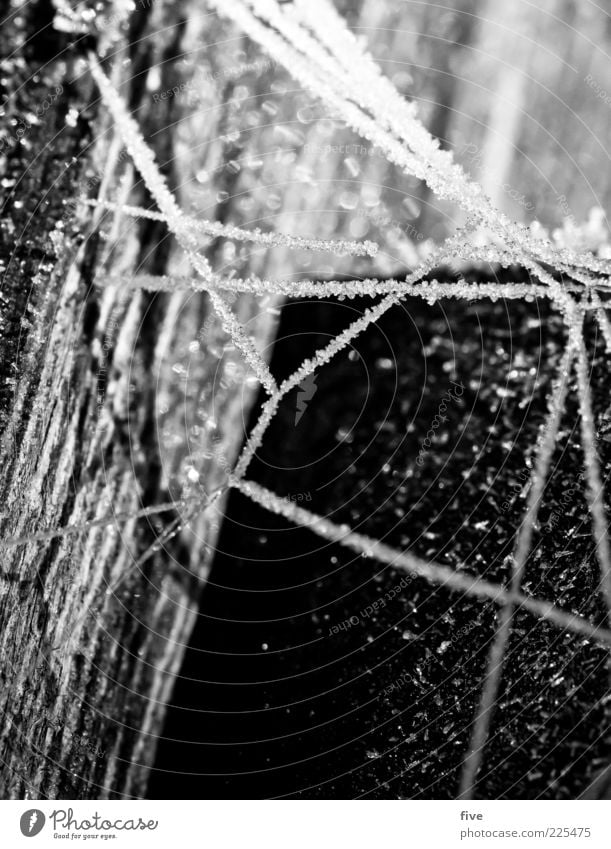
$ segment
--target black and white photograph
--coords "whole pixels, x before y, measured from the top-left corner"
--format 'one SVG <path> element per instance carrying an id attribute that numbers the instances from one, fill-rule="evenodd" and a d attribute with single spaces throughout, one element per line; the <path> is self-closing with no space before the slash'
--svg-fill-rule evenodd
<path id="1" fill-rule="evenodd" d="M 0 837 L 2 846 L 57 845 L 57 840 L 122 840 L 124 846 L 335 846 L 366 847 L 390 839 L 396 846 L 607 846 L 611 780 L 611 232 L 611 7 L 590 0 L 4 0 L 0 22 Z M 383 808 L 351 805 L 357 801 L 404 803 Z"/>

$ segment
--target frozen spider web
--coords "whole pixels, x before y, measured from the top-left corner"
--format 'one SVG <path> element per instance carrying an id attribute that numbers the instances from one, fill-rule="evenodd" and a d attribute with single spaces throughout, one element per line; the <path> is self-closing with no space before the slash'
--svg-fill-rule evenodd
<path id="1" fill-rule="evenodd" d="M 611 261 L 552 243 L 537 230 L 517 224 L 497 210 L 478 184 L 469 178 L 419 121 L 415 104 L 405 100 L 380 70 L 328 0 L 295 0 L 289 4 L 270 0 L 209 0 L 210 5 L 237 25 L 358 134 L 372 141 L 396 167 L 426 182 L 438 198 L 453 202 L 466 212 L 466 225 L 435 248 L 405 279 L 340 281 L 237 279 L 216 273 L 198 247 L 202 235 L 252 242 L 259 245 L 330 251 L 339 255 L 374 255 L 378 247 L 370 242 L 311 240 L 292 235 L 250 230 L 185 216 L 172 195 L 138 126 L 94 55 L 89 56 L 89 68 L 119 135 L 158 208 L 154 211 L 102 201 L 88 202 L 137 217 L 153 218 L 164 222 L 188 258 L 194 276 L 176 277 L 137 275 L 132 280 L 104 279 L 101 284 L 156 291 L 205 290 L 224 328 L 268 396 L 225 486 L 206 498 L 198 496 L 140 511 L 139 517 L 180 505 L 184 523 L 215 502 L 226 489 L 237 489 L 259 505 L 325 538 L 433 583 L 498 605 L 497 622 L 460 782 L 460 798 L 473 797 L 498 693 L 515 611 L 522 608 L 559 627 L 611 646 L 611 559 L 588 373 L 588 358 L 582 329 L 587 311 L 592 313 L 600 326 L 607 352 L 611 354 L 611 325 L 606 312 L 611 280 Z M 283 398 L 346 348 L 353 339 L 409 294 L 432 304 L 441 299 L 549 298 L 568 329 L 566 346 L 547 401 L 547 414 L 537 442 L 525 515 L 517 533 L 508 587 L 477 578 L 391 547 L 286 500 L 247 478 L 249 466 Z M 576 376 L 587 499 L 600 573 L 600 590 L 607 608 L 606 627 L 596 626 L 581 616 L 524 593 L 521 587 L 573 371 Z M 291 297 L 366 296 L 382 298 L 280 384 L 231 308 L 230 293 Z M 537 283 L 475 284 L 461 279 L 452 283 L 428 280 L 436 268 L 459 261 L 523 267 Z M 5 541 L 6 546 L 82 531 L 83 524 Z M 177 531 L 174 523 L 160 542 Z M 479 236 L 483 231 L 489 235 L 483 247 Z"/>

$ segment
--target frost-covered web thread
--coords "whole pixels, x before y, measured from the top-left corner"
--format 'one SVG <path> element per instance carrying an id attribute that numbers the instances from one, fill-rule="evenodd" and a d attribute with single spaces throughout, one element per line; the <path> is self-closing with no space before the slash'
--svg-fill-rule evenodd
<path id="1" fill-rule="evenodd" d="M 601 476 L 596 448 L 583 326 L 586 310 L 592 310 L 611 353 L 611 330 L 604 298 L 611 285 L 609 261 L 554 245 L 497 211 L 481 189 L 436 142 L 417 118 L 416 107 L 401 97 L 326 0 L 295 0 L 287 5 L 273 0 L 208 0 L 221 15 L 230 18 L 351 127 L 378 146 L 392 163 L 426 182 L 437 196 L 455 203 L 467 212 L 467 224 L 435 249 L 405 280 L 293 281 L 266 281 L 252 276 L 242 281 L 216 274 L 200 250 L 201 235 L 249 240 L 261 245 L 299 247 L 355 255 L 376 250 L 370 243 L 322 242 L 284 234 L 269 234 L 194 220 L 184 215 L 170 192 L 137 125 L 93 55 L 89 65 L 119 134 L 159 209 L 121 208 L 126 214 L 156 217 L 166 222 L 194 269 L 194 278 L 136 276 L 127 286 L 173 291 L 179 288 L 205 289 L 225 329 L 269 396 L 227 483 L 262 506 L 323 537 L 435 583 L 477 598 L 487 598 L 499 605 L 498 622 L 461 778 L 461 797 L 472 797 L 498 694 L 502 665 L 515 611 L 522 608 L 562 628 L 611 645 L 611 628 L 596 627 L 583 617 L 569 613 L 546 601 L 526 596 L 520 588 L 566 397 L 570 370 L 576 371 L 587 494 L 601 575 L 601 592 L 611 612 L 611 561 Z M 408 294 L 432 303 L 441 298 L 481 299 L 549 297 L 567 325 L 567 344 L 548 403 L 549 412 L 537 445 L 526 512 L 517 536 L 509 588 L 460 573 L 393 548 L 308 511 L 244 478 L 283 397 L 346 347 L 348 343 Z M 293 297 L 343 295 L 384 296 L 357 320 L 278 386 L 266 362 L 226 301 L 226 291 Z M 456 260 L 475 261 L 526 268 L 539 284 L 486 284 L 423 282 L 436 268 Z M 206 506 L 195 497 L 183 502 L 187 519 Z M 485 227 L 491 241 L 482 247 L 471 237 Z M 62 535 L 78 531 L 67 527 L 51 533 Z M 549 267 L 570 281 L 560 284 Z M 25 539 L 12 539 L 3 544 L 24 544 Z M 122 281 L 101 281 L 123 287 Z"/>

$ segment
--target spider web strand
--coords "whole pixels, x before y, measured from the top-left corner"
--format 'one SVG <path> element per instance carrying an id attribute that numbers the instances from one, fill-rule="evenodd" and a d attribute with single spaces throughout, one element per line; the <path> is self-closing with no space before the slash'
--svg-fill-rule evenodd
<path id="1" fill-rule="evenodd" d="M 549 413 L 543 428 L 543 436 L 539 442 L 525 514 L 518 535 L 512 566 L 510 588 L 513 598 L 519 593 L 527 561 L 531 548 L 533 535 L 561 420 L 568 389 L 569 372 L 575 356 L 576 341 L 570 334 L 568 344 L 561 360 L 556 381 L 548 402 Z M 475 791 L 477 777 L 483 758 L 484 749 L 489 738 L 492 718 L 498 698 L 504 661 L 509 642 L 516 605 L 514 601 L 510 601 L 497 612 L 498 623 L 489 653 L 482 692 L 474 721 L 468 749 L 462 768 L 458 799 L 472 799 Z"/>
<path id="2" fill-rule="evenodd" d="M 611 645 L 611 630 L 593 625 L 581 615 L 569 613 L 549 602 L 527 596 L 522 593 L 511 593 L 502 586 L 476 577 L 458 573 L 448 567 L 425 561 L 411 554 L 396 550 L 379 541 L 353 531 L 346 525 L 338 525 L 325 518 L 299 507 L 251 481 L 235 480 L 230 484 L 259 505 L 278 515 L 283 516 L 293 523 L 310 530 L 325 539 L 338 543 L 355 551 L 430 582 L 475 598 L 491 600 L 498 604 L 519 603 L 521 607 L 537 616 L 553 623 L 559 627 L 587 637 L 603 644 Z"/>

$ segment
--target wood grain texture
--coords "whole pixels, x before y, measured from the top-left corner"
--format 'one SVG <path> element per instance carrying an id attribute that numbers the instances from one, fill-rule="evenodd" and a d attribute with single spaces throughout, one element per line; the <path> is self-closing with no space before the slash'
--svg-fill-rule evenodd
<path id="1" fill-rule="evenodd" d="M 0 453 L 3 540 L 110 517 L 111 521 L 58 538 L 7 546 L 2 550 L 0 744 L 0 793 L 3 798 L 114 798 L 143 795 L 168 699 L 196 613 L 218 527 L 219 514 L 199 516 L 157 550 L 150 548 L 179 515 L 175 509 L 139 520 L 119 518 L 180 497 L 184 466 L 197 418 L 213 412 L 218 425 L 213 435 L 225 464 L 237 453 L 256 387 L 241 380 L 221 381 L 237 354 L 225 350 L 227 339 L 210 315 L 206 297 L 132 295 L 129 299 L 93 285 L 100 268 L 124 275 L 137 267 L 156 274 L 169 270 L 171 242 L 155 223 L 105 219 L 72 202 L 78 197 L 129 197 L 146 203 L 146 195 L 101 110 L 82 58 L 92 39 L 77 40 L 51 30 L 52 4 L 39 2 L 8 21 L 2 33 L 3 69 L 12 71 L 6 92 L 8 122 L 33 114 L 54 83 L 63 89 L 53 106 L 23 134 L 3 146 L 5 203 L 2 212 L 2 437 Z M 176 137 L 172 124 L 183 109 L 179 97 L 165 101 L 160 109 L 143 84 L 153 63 L 161 67 L 160 88 L 174 86 L 186 27 L 173 3 L 159 3 L 133 11 L 129 38 L 101 29 L 97 47 L 108 55 L 106 66 L 142 123 L 171 184 L 175 186 Z M 246 295 L 233 306 L 262 346 L 270 340 L 274 317 Z M 203 487 L 211 492 L 223 481 L 223 464 L 210 460 L 205 469 Z M 176 383 L 176 364 L 189 358 L 189 386 Z M 200 426 L 198 451 L 212 440 L 211 432 Z M 202 349 L 190 355 L 186 344 L 200 337 Z M 178 423 L 185 438 L 165 440 Z"/>

